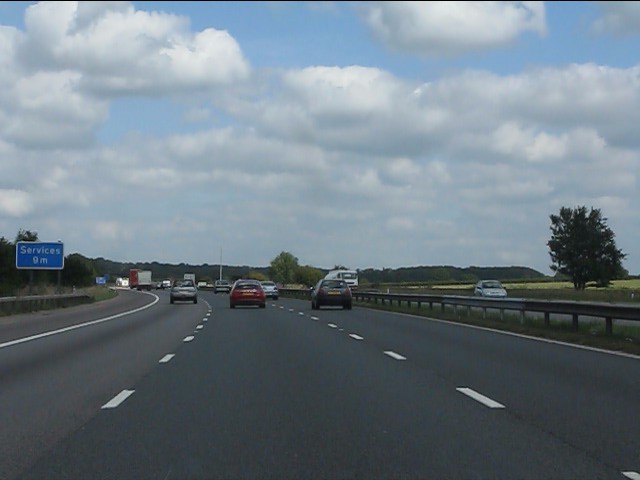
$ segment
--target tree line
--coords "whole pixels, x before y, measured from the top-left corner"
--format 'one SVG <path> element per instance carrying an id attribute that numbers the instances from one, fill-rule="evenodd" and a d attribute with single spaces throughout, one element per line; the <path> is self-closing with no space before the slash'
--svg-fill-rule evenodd
<path id="1" fill-rule="evenodd" d="M 154 280 L 169 278 L 181 278 L 186 273 L 195 273 L 198 280 L 212 282 L 221 276 L 231 281 L 241 278 L 270 279 L 283 284 L 312 285 L 325 276 L 328 270 L 307 265 L 299 265 L 298 257 L 284 250 L 273 259 L 268 267 L 235 266 L 203 265 L 116 262 L 102 258 L 91 259 L 75 253 L 65 257 L 64 269 L 60 271 L 48 270 L 28 271 L 15 268 L 16 244 L 21 241 L 38 241 L 37 232 L 20 229 L 13 242 L 0 236 L 0 296 L 10 296 L 30 285 L 55 285 L 84 287 L 95 284 L 96 277 L 106 276 L 113 282 L 118 277 L 128 278 L 130 268 L 139 268 L 152 271 Z M 552 263 L 550 267 L 558 278 L 571 280 L 576 290 L 584 290 L 590 281 L 601 287 L 609 285 L 612 280 L 629 277 L 621 262 L 627 255 L 616 246 L 614 234 L 600 210 L 581 206 L 574 208 L 562 207 L 558 214 L 550 214 L 552 238 L 547 242 Z M 419 266 L 411 267 L 358 270 L 361 284 L 396 283 L 472 283 L 481 279 L 518 280 L 534 280 L 547 278 L 542 273 L 527 267 L 488 267 Z M 334 269 L 345 268 L 337 264 Z"/>

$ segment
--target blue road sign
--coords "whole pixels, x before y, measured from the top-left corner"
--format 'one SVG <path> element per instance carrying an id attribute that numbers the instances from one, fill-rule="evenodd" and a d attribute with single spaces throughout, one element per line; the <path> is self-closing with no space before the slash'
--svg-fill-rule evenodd
<path id="1" fill-rule="evenodd" d="M 104 277 L 96 277 L 95 280 L 97 285 L 106 285 L 107 281 L 107 278 L 103 276 Z"/>
<path id="2" fill-rule="evenodd" d="M 64 269 L 64 247 L 62 242 L 38 242 L 20 241 L 16 243 L 16 268 L 21 269 L 58 270 Z"/>

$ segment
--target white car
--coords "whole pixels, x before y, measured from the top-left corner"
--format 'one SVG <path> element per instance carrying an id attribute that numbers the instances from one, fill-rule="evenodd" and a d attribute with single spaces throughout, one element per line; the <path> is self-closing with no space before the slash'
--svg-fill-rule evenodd
<path id="1" fill-rule="evenodd" d="M 476 285 L 474 291 L 474 295 L 489 298 L 507 298 L 507 292 L 503 285 L 499 281 L 495 280 L 480 280 Z"/>
<path id="2" fill-rule="evenodd" d="M 265 293 L 266 298 L 271 298 L 277 300 L 279 296 L 279 293 L 277 285 L 272 281 L 262 281 L 261 284 Z"/>

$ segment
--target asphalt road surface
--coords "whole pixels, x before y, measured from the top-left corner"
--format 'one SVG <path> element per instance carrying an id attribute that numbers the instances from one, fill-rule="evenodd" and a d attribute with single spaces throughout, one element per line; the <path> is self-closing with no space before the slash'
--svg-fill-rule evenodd
<path id="1" fill-rule="evenodd" d="M 421 318 L 355 307 L 350 311 L 333 308 L 311 311 L 310 302 L 284 298 L 267 302 L 267 308 L 229 308 L 227 295 L 201 291 L 199 304 L 169 304 L 168 292 L 122 292 L 116 300 L 52 313 L 0 320 L 0 479 L 581 479 L 640 479 L 640 358 L 599 352 Z"/>

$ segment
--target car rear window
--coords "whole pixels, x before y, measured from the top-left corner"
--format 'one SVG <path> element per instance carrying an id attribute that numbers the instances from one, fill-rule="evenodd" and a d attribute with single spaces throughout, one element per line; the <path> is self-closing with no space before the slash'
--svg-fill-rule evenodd
<path id="1" fill-rule="evenodd" d="M 340 288 L 338 289 L 346 288 L 347 286 L 346 282 L 339 280 L 327 280 L 322 283 L 322 288 Z"/>
<path id="2" fill-rule="evenodd" d="M 244 290 L 260 288 L 260 285 L 253 283 L 238 283 L 240 284 L 236 285 L 236 289 Z"/>

